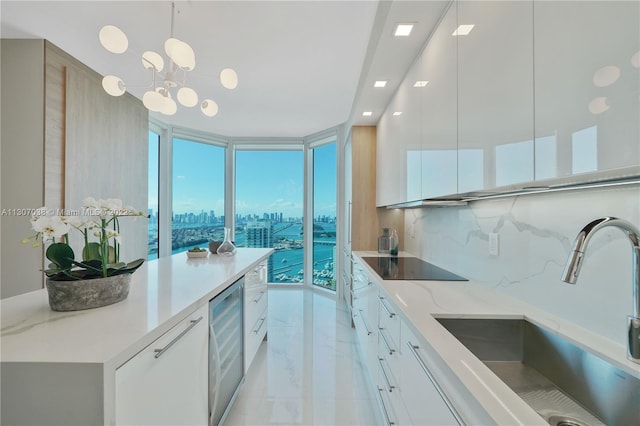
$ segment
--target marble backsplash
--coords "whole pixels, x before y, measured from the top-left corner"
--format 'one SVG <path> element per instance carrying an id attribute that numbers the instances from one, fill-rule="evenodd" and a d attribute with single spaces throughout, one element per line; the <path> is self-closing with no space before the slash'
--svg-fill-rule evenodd
<path id="1" fill-rule="evenodd" d="M 630 241 L 622 231 L 614 228 L 604 228 L 591 239 L 580 276 L 575 286 L 561 282 L 561 275 L 576 234 L 585 224 L 598 217 L 613 216 L 625 219 L 640 228 L 640 184 L 625 186 L 567 191 L 476 201 L 461 207 L 432 207 L 405 210 L 404 250 L 484 285 L 525 301 L 626 347 L 626 317 L 632 313 L 632 258 Z M 492 232 L 499 234 L 499 252 L 497 256 L 489 253 L 489 236 Z"/>

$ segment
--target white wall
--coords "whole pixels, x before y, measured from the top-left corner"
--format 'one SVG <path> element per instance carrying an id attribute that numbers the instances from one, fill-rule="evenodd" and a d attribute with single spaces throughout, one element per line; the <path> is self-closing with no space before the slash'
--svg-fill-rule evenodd
<path id="1" fill-rule="evenodd" d="M 2 55 L 1 66 L 1 133 L 0 140 L 1 174 L 0 207 L 2 211 L 0 218 L 0 297 L 4 298 L 25 292 L 42 288 L 43 248 L 34 248 L 29 244 L 21 244 L 22 239 L 34 234 L 29 220 L 31 216 L 29 209 L 36 209 L 42 207 L 44 202 L 44 136 L 44 108 L 43 104 L 44 82 L 44 42 L 40 40 L 17 40 L 10 42 L 3 40 L 0 45 Z"/>
<path id="2" fill-rule="evenodd" d="M 473 202 L 463 207 L 413 209 L 405 211 L 405 251 L 409 252 L 479 283 L 528 302 L 625 346 L 626 342 L 626 316 L 632 313 L 632 260 L 630 240 L 619 229 L 605 228 L 591 239 L 582 271 L 576 286 L 561 282 L 563 268 L 576 234 L 585 224 L 598 217 L 615 216 L 628 220 L 640 228 L 640 184 L 621 187 L 567 191 Z M 489 255 L 489 236 L 491 232 L 499 233 L 500 251 L 498 257 Z"/>

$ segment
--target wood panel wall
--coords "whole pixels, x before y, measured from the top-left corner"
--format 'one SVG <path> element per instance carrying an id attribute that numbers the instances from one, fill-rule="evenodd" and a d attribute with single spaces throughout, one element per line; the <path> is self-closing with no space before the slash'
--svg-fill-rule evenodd
<path id="1" fill-rule="evenodd" d="M 44 205 L 54 209 L 80 209 L 85 197 L 122 199 L 125 203 L 143 211 L 147 209 L 148 113 L 139 99 L 127 94 L 115 99 L 104 92 L 101 85 L 101 76 L 46 40 L 6 40 L 2 39 L 2 77 L 1 200 L 3 209 L 35 209 Z M 42 251 L 20 243 L 21 239 L 32 234 L 28 216 L 22 217 L 5 215 L 0 218 L 1 233 L 0 260 L 0 297 L 4 298 L 41 288 L 44 282 L 41 270 L 47 262 Z M 126 218 L 121 221 L 123 240 L 121 261 L 147 257 L 147 220 L 142 218 L 132 219 Z M 77 244 L 74 248 L 78 256 L 80 249 Z"/>
<path id="2" fill-rule="evenodd" d="M 351 247 L 353 251 L 372 250 L 376 251 L 378 246 L 378 238 L 382 233 L 382 227 L 395 228 L 399 235 L 403 235 L 404 227 L 404 216 L 401 211 L 376 207 L 376 126 L 353 126 L 351 135 L 352 145 L 352 209 L 351 230 L 352 234 Z M 401 239 L 399 249 L 403 249 L 403 243 Z"/>
<path id="3" fill-rule="evenodd" d="M 66 113 L 66 135 L 64 169 L 65 192 L 64 199 L 66 208 L 80 208 L 84 199 L 90 196 L 96 198 L 119 198 L 127 205 L 146 212 L 148 192 L 148 112 L 139 100 L 131 96 L 113 97 L 105 93 L 101 84 L 101 78 L 70 66 L 67 70 Z M 140 218 L 123 218 L 120 222 L 123 241 L 121 248 L 121 261 L 130 261 L 134 259 L 147 257 L 147 220 Z"/>

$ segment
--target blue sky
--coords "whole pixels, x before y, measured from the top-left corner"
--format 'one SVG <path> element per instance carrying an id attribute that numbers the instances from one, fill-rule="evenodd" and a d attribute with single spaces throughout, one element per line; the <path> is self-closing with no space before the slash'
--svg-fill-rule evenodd
<path id="1" fill-rule="evenodd" d="M 283 213 L 284 217 L 302 217 L 303 191 L 303 151 L 236 151 L 236 212 L 241 215 L 271 213 Z M 205 144 L 176 139 L 173 148 L 173 213 L 199 212 L 214 210 L 216 215 L 222 215 L 224 211 L 224 148 Z M 335 216 L 336 206 L 335 192 L 336 188 L 336 144 L 330 144 L 315 149 L 315 161 L 314 172 L 316 184 L 314 191 L 315 215 Z M 157 211 L 157 182 L 157 153 L 151 142 L 149 164 L 149 207 Z M 157 136 L 150 132 L 150 141 L 156 140 Z"/>

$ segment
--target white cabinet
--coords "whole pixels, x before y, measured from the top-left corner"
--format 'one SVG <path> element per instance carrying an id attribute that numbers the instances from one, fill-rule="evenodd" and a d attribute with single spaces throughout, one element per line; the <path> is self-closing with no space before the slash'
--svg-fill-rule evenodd
<path id="1" fill-rule="evenodd" d="M 354 302 L 353 309 L 353 318 L 361 359 L 374 385 L 374 391 L 378 398 L 381 419 L 388 424 L 438 426 L 463 424 L 462 418 L 447 395 L 451 390 L 445 388 L 451 384 L 449 376 L 439 384 L 437 377 L 443 373 L 432 362 L 423 338 L 419 338 L 396 305 L 386 292 L 370 274 L 358 258 L 354 258 L 353 277 Z"/>
<path id="2" fill-rule="evenodd" d="M 245 275 L 244 301 L 244 341 L 245 345 L 244 358 L 244 371 L 247 372 L 257 352 L 262 341 L 266 339 L 267 329 L 268 298 L 267 277 L 267 261 L 263 260 L 251 271 Z"/>
<path id="3" fill-rule="evenodd" d="M 585 173 L 619 169 L 640 164 L 640 3 L 636 1 L 605 1 L 549 2 L 536 0 L 534 4 L 535 88 L 536 180 L 570 176 Z"/>
<path id="4" fill-rule="evenodd" d="M 353 299 L 352 318 L 363 357 L 365 366 L 370 369 L 375 368 L 377 360 L 377 345 L 378 335 L 377 331 L 378 315 L 377 305 L 378 287 L 368 275 L 359 262 L 354 261 L 353 272 Z"/>
<path id="5" fill-rule="evenodd" d="M 640 3 L 636 1 L 574 1 L 560 2 L 539 0 L 499 1 L 457 0 L 451 3 L 417 61 L 413 64 L 378 124 L 377 205 L 384 206 L 465 193 L 507 191 L 532 186 L 574 183 L 633 176 L 640 173 L 640 83 Z M 413 84 L 425 80 L 418 103 Z"/>
<path id="6" fill-rule="evenodd" d="M 208 317 L 207 305 L 200 308 L 116 370 L 115 379 L 116 425 L 206 425 L 208 421 Z"/>
<path id="7" fill-rule="evenodd" d="M 428 357 L 423 348 L 422 339 L 419 339 L 406 322 L 402 320 L 401 333 L 400 378 L 402 386 L 400 390 L 402 399 L 410 419 L 410 423 L 415 425 L 432 426 L 458 425 L 462 423 L 457 414 L 453 413 L 449 400 L 445 401 L 444 391 L 437 383 L 434 372 L 428 365 Z"/>
<path id="8" fill-rule="evenodd" d="M 378 144 L 376 190 L 376 206 L 383 206 L 422 199 L 421 163 L 422 159 L 420 133 L 421 87 L 414 87 L 416 80 L 422 80 L 420 66 L 420 61 L 415 61 L 411 68 L 379 121 L 377 134 Z"/>
<path id="9" fill-rule="evenodd" d="M 470 170 L 477 174 L 482 164 L 483 178 L 479 176 L 463 178 L 458 192 L 465 192 L 500 187 L 514 187 L 534 180 L 533 116 L 533 1 L 457 1 L 457 25 L 474 25 L 465 36 L 460 30 L 455 37 L 458 47 L 458 149 L 465 154 L 459 171 L 462 177 Z"/>
<path id="10" fill-rule="evenodd" d="M 458 191 L 457 108 L 457 39 L 451 35 L 457 27 L 456 5 L 452 2 L 445 15 L 431 37 L 420 59 L 420 75 L 415 77 L 413 84 L 420 86 L 414 89 L 420 91 L 421 97 L 421 187 L 421 198 L 433 198 L 453 194 Z M 476 182 L 479 176 L 468 173 L 461 173 L 463 187 L 470 180 Z M 472 162 L 476 153 L 466 150 L 460 158 L 466 162 Z M 472 164 L 463 164 L 461 170 L 474 170 Z"/>
<path id="11" fill-rule="evenodd" d="M 403 386 L 401 381 L 400 334 L 400 319 L 396 308 L 387 299 L 387 295 L 382 291 L 378 292 L 378 330 L 377 365 L 376 386 L 381 398 L 383 414 L 389 424 L 408 424 L 408 414 L 403 403 L 401 390 Z"/>
<path id="12" fill-rule="evenodd" d="M 380 117 L 377 127 L 377 149 L 376 174 L 376 206 L 380 207 L 405 202 L 406 189 L 406 185 L 404 177 L 406 173 L 406 162 L 402 156 L 401 147 L 401 141 L 397 135 L 400 131 L 400 127 L 398 121 L 391 113 L 395 110 L 400 109 L 399 101 L 397 97 L 393 97 L 384 114 Z"/>

